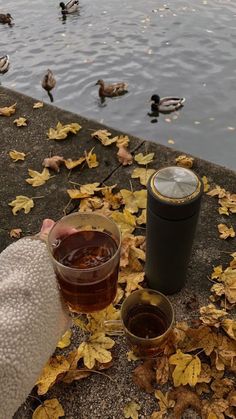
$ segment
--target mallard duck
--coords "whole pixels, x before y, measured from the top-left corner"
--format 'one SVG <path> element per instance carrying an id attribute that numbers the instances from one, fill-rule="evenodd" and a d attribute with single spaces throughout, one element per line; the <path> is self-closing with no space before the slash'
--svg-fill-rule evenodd
<path id="1" fill-rule="evenodd" d="M 8 24 L 11 25 L 12 23 L 11 21 L 13 20 L 12 16 L 8 13 L 6 14 L 0 14 L 0 23 L 4 24 Z"/>
<path id="2" fill-rule="evenodd" d="M 64 2 L 60 2 L 60 6 L 62 10 L 61 11 L 63 15 L 68 14 L 69 14 L 73 13 L 77 11 L 79 6 L 79 1 L 77 0 L 71 0 L 65 4 Z"/>
<path id="3" fill-rule="evenodd" d="M 100 98 L 109 97 L 113 97 L 122 95 L 128 92 L 128 84 L 123 82 L 113 83 L 115 84 L 105 85 L 105 84 L 103 80 L 98 80 L 95 85 L 99 85 L 100 86 L 99 90 L 99 94 Z"/>
<path id="4" fill-rule="evenodd" d="M 7 55 L 0 57 L 0 74 L 5 74 L 8 70 L 10 65 L 9 56 Z"/>
<path id="5" fill-rule="evenodd" d="M 152 103 L 151 105 L 151 109 L 153 112 L 168 113 L 174 112 L 184 106 L 185 98 L 173 97 L 166 97 L 160 98 L 160 96 L 155 94 L 156 95 L 152 95 L 151 99 Z"/>
<path id="6" fill-rule="evenodd" d="M 54 76 L 52 71 L 49 69 L 48 68 L 47 72 L 43 78 L 42 82 L 42 86 L 47 92 L 52 103 L 53 101 L 53 97 L 51 93 L 50 93 L 53 88 L 54 88 L 56 84 L 56 80 Z"/>

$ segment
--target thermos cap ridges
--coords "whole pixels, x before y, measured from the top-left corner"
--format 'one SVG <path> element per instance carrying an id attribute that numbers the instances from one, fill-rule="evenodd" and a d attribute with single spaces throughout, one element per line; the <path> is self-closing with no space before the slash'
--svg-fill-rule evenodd
<path id="1" fill-rule="evenodd" d="M 153 193 L 160 199 L 164 201 L 170 201 L 175 202 L 179 201 L 179 203 L 183 202 L 190 199 L 190 200 L 197 196 L 200 190 L 201 186 L 199 179 L 196 174 L 192 171 L 188 169 L 182 167 L 176 166 L 170 166 L 158 170 L 152 177 L 150 185 Z"/>

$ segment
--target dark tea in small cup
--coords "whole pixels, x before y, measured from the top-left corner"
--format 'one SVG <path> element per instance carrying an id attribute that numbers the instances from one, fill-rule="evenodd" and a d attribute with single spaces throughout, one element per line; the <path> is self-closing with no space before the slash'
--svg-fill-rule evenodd
<path id="1" fill-rule="evenodd" d="M 143 289 L 132 292 L 124 301 L 121 308 L 121 320 L 123 324 L 123 329 L 129 345 L 137 357 L 152 357 L 156 355 L 160 352 L 162 346 L 167 339 L 172 329 L 174 321 L 174 313 L 173 308 L 168 298 L 161 293 L 150 289 Z"/>
<path id="2" fill-rule="evenodd" d="M 101 310 L 107 307 L 114 299 L 116 294 L 118 277 L 120 253 L 120 232 L 118 226 L 110 219 L 97 213 L 74 213 L 60 219 L 54 226 L 50 232 L 48 238 L 48 245 L 54 268 L 62 295 L 69 307 L 71 311 L 82 313 L 88 313 Z"/>

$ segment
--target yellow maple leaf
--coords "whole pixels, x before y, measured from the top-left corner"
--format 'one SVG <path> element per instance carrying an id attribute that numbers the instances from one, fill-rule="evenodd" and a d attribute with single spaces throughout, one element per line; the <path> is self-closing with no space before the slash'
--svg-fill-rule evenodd
<path id="1" fill-rule="evenodd" d="M 101 363 L 106 363 L 112 361 L 112 356 L 108 349 L 110 349 L 114 346 L 115 342 L 110 338 L 106 336 L 103 332 L 97 332 L 89 337 L 87 341 L 81 343 L 78 349 L 78 354 L 81 358 L 83 357 L 84 364 L 87 368 L 91 369 L 94 367 L 96 360 Z"/>
<path id="2" fill-rule="evenodd" d="M 97 157 L 95 153 L 93 153 L 93 152 L 94 147 L 93 149 L 92 149 L 87 153 L 85 150 L 85 158 L 89 168 L 94 168 L 98 166 L 99 164 L 98 160 L 97 162 Z"/>
<path id="3" fill-rule="evenodd" d="M 101 129 L 96 131 L 91 134 L 92 137 L 98 139 L 104 146 L 108 146 L 115 142 L 116 142 L 116 138 L 110 138 L 112 134 L 107 130 L 106 130 Z"/>
<path id="4" fill-rule="evenodd" d="M 0 108 L 0 114 L 1 116 L 5 116 L 9 117 L 10 116 L 16 112 L 16 103 L 8 107 L 6 107 Z"/>
<path id="5" fill-rule="evenodd" d="M 71 189 L 67 190 L 67 192 L 69 195 L 71 199 L 76 199 L 87 198 L 93 195 L 95 191 L 99 191 L 101 188 L 97 187 L 99 186 L 99 182 L 95 182 L 95 183 L 83 185 L 79 188 L 81 189 Z"/>
<path id="6" fill-rule="evenodd" d="M 61 140 L 67 138 L 69 132 L 70 133 L 76 134 L 81 128 L 81 126 L 77 123 L 72 123 L 64 125 L 59 122 L 58 122 L 55 129 L 54 128 L 50 128 L 47 134 L 48 138 L 50 139 L 57 140 Z"/>
<path id="7" fill-rule="evenodd" d="M 81 190 L 77 189 L 68 189 L 67 192 L 69 195 L 71 199 L 76 199 L 87 198 L 91 196 L 90 194 L 86 193 L 82 193 Z"/>
<path id="8" fill-rule="evenodd" d="M 92 313 L 87 317 L 89 318 L 89 322 L 86 329 L 93 333 L 99 331 L 104 331 L 105 329 L 105 322 L 107 321 L 114 320 L 118 320 L 120 317 L 120 310 L 116 309 L 111 303 L 108 307 L 103 310 L 101 310 L 97 312 Z"/>
<path id="9" fill-rule="evenodd" d="M 70 159 L 64 160 L 64 165 L 65 163 L 66 168 L 70 170 L 80 165 L 85 161 L 85 157 L 80 157 L 79 159 L 75 160 L 74 161 Z"/>
<path id="10" fill-rule="evenodd" d="M 211 273 L 211 278 L 214 279 L 220 278 L 221 275 L 223 271 L 222 266 L 223 265 L 219 265 L 215 267 L 214 267 L 212 275 Z"/>
<path id="11" fill-rule="evenodd" d="M 120 135 L 122 136 L 117 136 L 112 139 L 116 141 L 116 144 L 118 148 L 120 147 L 124 147 L 127 148 L 130 141 L 128 136 L 126 135 Z"/>
<path id="12" fill-rule="evenodd" d="M 130 363 L 130 361 L 135 361 L 139 359 L 134 353 L 132 350 L 130 351 L 129 351 L 125 354 L 127 355 L 127 359 Z"/>
<path id="13" fill-rule="evenodd" d="M 62 406 L 56 398 L 55 398 L 44 401 L 41 405 L 39 405 L 33 413 L 32 418 L 33 419 L 57 419 L 60 417 L 64 416 L 65 414 L 64 410 Z"/>
<path id="14" fill-rule="evenodd" d="M 25 153 L 14 150 L 11 150 L 9 153 L 10 158 L 15 162 L 19 160 L 23 160 L 22 161 L 24 160 L 26 155 Z"/>
<path id="15" fill-rule="evenodd" d="M 139 289 L 143 288 L 142 287 L 139 283 L 143 281 L 144 279 L 144 272 L 133 272 L 121 271 L 119 275 L 118 283 L 126 283 L 125 293 L 126 297 L 131 294 L 134 290 Z"/>
<path id="16" fill-rule="evenodd" d="M 131 177 L 134 178 L 139 178 L 140 180 L 141 185 L 142 185 L 146 186 L 149 179 L 152 174 L 155 173 L 155 170 L 153 169 L 139 168 L 135 168 L 132 173 Z"/>
<path id="17" fill-rule="evenodd" d="M 153 161 L 154 153 L 150 153 L 146 155 L 143 155 L 143 153 L 138 153 L 138 154 L 134 156 L 135 161 L 139 164 L 142 165 L 146 165 Z"/>
<path id="18" fill-rule="evenodd" d="M 134 419 L 138 419 L 138 412 L 141 408 L 141 406 L 137 403 L 133 401 L 127 403 L 124 408 L 123 410 L 125 418 L 127 419 L 129 418 Z"/>
<path id="19" fill-rule="evenodd" d="M 32 198 L 28 198 L 27 196 L 23 196 L 19 195 L 20 196 L 16 196 L 16 199 L 7 204 L 13 207 L 12 211 L 15 216 L 19 210 L 24 209 L 25 214 L 28 214 L 30 211 L 34 206 L 34 202 Z"/>
<path id="20" fill-rule="evenodd" d="M 116 223 L 118 224 L 120 229 L 123 234 L 126 233 L 132 233 L 135 228 L 136 224 L 136 218 L 126 209 L 125 208 L 123 212 L 115 211 L 112 212 L 111 216 Z"/>
<path id="21" fill-rule="evenodd" d="M 229 211 L 227 207 L 222 206 L 218 208 L 218 211 L 220 215 L 225 215 L 229 216 Z"/>
<path id="22" fill-rule="evenodd" d="M 133 213 L 138 212 L 139 208 L 144 209 L 146 208 L 147 200 L 147 190 L 143 189 L 139 191 L 135 191 L 133 192 L 125 189 L 121 189 L 120 192 L 123 198 L 124 203 L 126 208 L 129 212 Z"/>
<path id="23" fill-rule="evenodd" d="M 200 319 L 203 323 L 209 326 L 213 326 L 218 327 L 220 326 L 220 322 L 222 318 L 223 317 L 227 315 L 227 312 L 224 310 L 218 310 L 214 304 L 210 304 L 207 306 L 201 307 L 200 310 L 200 315 L 201 313 Z"/>
<path id="24" fill-rule="evenodd" d="M 147 210 L 145 209 L 143 209 L 139 217 L 136 218 L 136 221 L 138 225 L 146 224 L 147 216 Z"/>
<path id="25" fill-rule="evenodd" d="M 20 238 L 22 231 L 22 229 L 18 228 L 14 229 L 12 229 L 9 234 L 11 238 Z"/>
<path id="26" fill-rule="evenodd" d="M 210 188 L 210 186 L 208 182 L 208 180 L 206 176 L 202 176 L 202 180 L 204 188 L 204 192 L 208 192 Z"/>
<path id="27" fill-rule="evenodd" d="M 233 228 L 234 227 L 227 227 L 227 225 L 223 224 L 218 224 L 218 230 L 220 234 L 220 238 L 223 239 L 227 239 L 229 237 L 233 237 L 231 238 L 235 237 L 235 232 Z"/>
<path id="28" fill-rule="evenodd" d="M 19 127 L 23 126 L 27 126 L 27 119 L 23 117 L 19 117 L 19 118 L 14 120 L 13 123 L 17 125 Z"/>
<path id="29" fill-rule="evenodd" d="M 70 364 L 66 359 L 65 357 L 61 355 L 62 356 L 56 356 L 49 359 L 49 360 L 43 369 L 41 374 L 36 383 L 38 389 L 37 391 L 39 395 L 41 395 L 45 394 L 48 390 L 55 382 L 58 375 L 69 370 L 70 366 Z"/>
<path id="30" fill-rule="evenodd" d="M 161 390 L 156 390 L 155 392 L 155 396 L 158 400 L 159 407 L 160 411 L 162 414 L 163 415 L 167 414 L 168 410 L 168 409 L 172 408 L 175 404 L 174 400 L 168 399 L 168 393 L 164 394 Z"/>
<path id="31" fill-rule="evenodd" d="M 185 155 L 182 155 L 178 156 L 175 160 L 177 166 L 179 166 L 187 168 L 192 168 L 194 160 L 194 158 L 193 158 Z"/>
<path id="32" fill-rule="evenodd" d="M 226 196 L 226 192 L 224 188 L 222 188 L 218 185 L 215 185 L 217 186 L 206 194 L 213 197 L 215 196 L 219 196 L 217 197 L 222 198 Z"/>
<path id="33" fill-rule="evenodd" d="M 44 105 L 44 103 L 42 102 L 36 102 L 35 104 L 34 102 L 33 109 L 38 109 L 43 107 Z"/>
<path id="34" fill-rule="evenodd" d="M 69 346 L 71 344 L 71 340 L 72 332 L 71 330 L 67 330 L 64 334 L 60 340 L 57 345 L 58 348 L 62 349 Z"/>
<path id="35" fill-rule="evenodd" d="M 26 182 L 30 184 L 34 187 L 37 187 L 42 185 L 51 177 L 48 169 L 46 168 L 44 168 L 42 172 L 35 171 L 31 169 L 28 169 L 28 172 L 31 177 L 26 179 Z"/>
<path id="36" fill-rule="evenodd" d="M 172 374 L 174 384 L 175 388 L 181 385 L 185 385 L 189 384 L 191 386 L 195 386 L 198 380 L 198 376 L 200 375 L 201 369 L 201 361 L 197 355 L 193 356 L 189 354 L 185 354 L 178 349 L 176 353 L 169 358 L 169 363 L 176 366 Z"/>

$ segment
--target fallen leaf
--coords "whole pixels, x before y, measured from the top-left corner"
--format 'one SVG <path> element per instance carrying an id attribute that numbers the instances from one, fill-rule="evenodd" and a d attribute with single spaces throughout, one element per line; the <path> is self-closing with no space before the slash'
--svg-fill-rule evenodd
<path id="1" fill-rule="evenodd" d="M 216 185 L 217 186 L 206 194 L 213 197 L 215 196 L 219 196 L 217 197 L 222 198 L 226 196 L 226 192 L 225 189 L 221 188 L 220 186 Z"/>
<path id="2" fill-rule="evenodd" d="M 211 369 L 209 365 L 206 363 L 202 363 L 201 367 L 201 371 L 199 376 L 198 377 L 198 383 L 210 383 L 212 379 L 211 373 Z"/>
<path id="3" fill-rule="evenodd" d="M 135 361 L 139 359 L 134 353 L 132 350 L 126 353 L 128 361 L 130 362 L 131 361 Z"/>
<path id="4" fill-rule="evenodd" d="M 103 310 L 97 311 L 99 312 L 90 313 L 88 317 L 89 318 L 89 322 L 87 325 L 87 330 L 88 330 L 93 333 L 95 332 L 102 331 L 104 332 L 105 325 L 103 324 L 107 321 L 120 319 L 120 310 L 116 309 L 111 303 L 108 307 Z M 109 330 L 110 331 L 112 330 L 112 326 Z"/>
<path id="5" fill-rule="evenodd" d="M 95 153 L 93 153 L 93 151 L 94 148 L 90 150 L 88 154 L 85 150 L 85 159 L 89 168 L 94 168 L 98 166 L 99 164 L 97 160 L 97 157 Z"/>
<path id="6" fill-rule="evenodd" d="M 55 398 L 44 401 L 41 405 L 39 405 L 33 413 L 32 418 L 33 419 L 57 419 L 60 417 L 64 416 L 65 414 L 64 410 L 62 406 L 56 398 Z"/>
<path id="7" fill-rule="evenodd" d="M 132 233 L 134 230 L 136 226 L 136 220 L 135 216 L 125 209 L 124 208 L 123 212 L 115 211 L 112 212 L 111 216 L 113 220 L 117 223 L 122 233 L 123 234 L 128 233 Z"/>
<path id="8" fill-rule="evenodd" d="M 10 106 L 11 107 L 6 107 L 0 108 L 0 115 L 2 116 L 6 116 L 8 117 L 12 115 L 13 114 L 15 114 L 16 110 L 16 103 Z"/>
<path id="9" fill-rule="evenodd" d="M 85 162 L 86 158 L 84 157 L 80 157 L 79 159 L 75 160 L 74 161 L 70 159 L 64 160 L 64 165 L 65 163 L 66 168 L 70 170 L 80 165 L 84 162 Z"/>
<path id="10" fill-rule="evenodd" d="M 212 326 L 219 327 L 221 322 L 222 317 L 226 316 L 227 314 L 228 313 L 224 310 L 218 310 L 214 304 L 210 304 L 207 306 L 201 307 L 200 310 L 200 315 L 201 313 L 200 319 L 203 323 L 209 326 Z"/>
<path id="11" fill-rule="evenodd" d="M 221 379 L 217 379 L 212 382 L 210 386 L 212 391 L 214 392 L 213 398 L 214 397 L 215 398 L 222 399 L 220 398 L 225 399 L 229 392 L 233 389 L 235 385 L 234 380 L 228 378 L 225 378 Z"/>
<path id="12" fill-rule="evenodd" d="M 208 192 L 210 187 L 209 182 L 208 184 L 208 180 L 206 176 L 203 176 L 202 179 L 203 184 L 204 188 L 204 192 Z"/>
<path id="13" fill-rule="evenodd" d="M 127 148 L 130 141 L 128 136 L 126 135 L 120 135 L 122 136 L 117 136 L 112 139 L 117 141 L 116 142 L 117 147 L 122 147 L 120 146 Z"/>
<path id="14" fill-rule="evenodd" d="M 73 369 L 68 371 L 62 379 L 62 382 L 69 384 L 73 382 L 73 381 L 77 381 L 88 377 L 92 372 L 85 368 L 81 369 Z"/>
<path id="15" fill-rule="evenodd" d="M 135 168 L 132 173 L 131 177 L 134 178 L 139 178 L 140 180 L 141 185 L 142 185 L 146 186 L 148 181 L 151 175 L 152 176 L 154 172 L 155 174 L 155 170 L 153 169 L 139 168 Z"/>
<path id="16" fill-rule="evenodd" d="M 64 334 L 59 342 L 58 341 L 57 347 L 61 349 L 62 349 L 69 346 L 71 344 L 71 340 L 72 332 L 71 330 L 67 330 Z"/>
<path id="17" fill-rule="evenodd" d="M 198 349 L 203 349 L 206 355 L 209 356 L 217 345 L 217 333 L 213 332 L 211 328 L 207 326 L 201 326 L 197 328 L 188 328 L 185 332 L 186 336 L 186 340 L 184 341 L 182 345 L 181 345 L 186 352 L 190 352 L 194 351 Z"/>
<path id="18" fill-rule="evenodd" d="M 99 129 L 101 130 L 96 131 L 91 134 L 92 137 L 98 139 L 104 146 L 108 146 L 115 142 L 116 142 L 116 137 L 112 138 L 110 138 L 112 134 L 107 130 Z"/>
<path id="19" fill-rule="evenodd" d="M 223 265 L 219 265 L 215 267 L 214 266 L 213 273 L 211 275 L 211 279 L 216 279 L 220 278 L 223 271 L 222 266 Z"/>
<path id="20" fill-rule="evenodd" d="M 136 221 L 138 225 L 146 224 L 147 218 L 147 210 L 145 209 L 143 209 L 139 217 L 136 218 Z"/>
<path id="21" fill-rule="evenodd" d="M 156 382 L 155 381 L 155 372 L 153 368 L 154 365 L 153 360 L 148 360 L 143 362 L 144 363 L 138 366 L 133 370 L 132 377 L 135 384 L 140 388 L 148 393 L 152 393 L 154 390 L 152 383 Z"/>
<path id="22" fill-rule="evenodd" d="M 19 118 L 14 120 L 13 123 L 17 125 L 19 127 L 23 126 L 27 126 L 27 119 L 23 117 L 19 117 Z"/>
<path id="23" fill-rule="evenodd" d="M 80 190 L 82 194 L 84 194 L 93 195 L 95 191 L 98 191 L 102 188 L 99 188 L 99 184 L 100 184 L 99 182 L 95 182 L 90 184 L 81 185 Z"/>
<path id="24" fill-rule="evenodd" d="M 20 196 L 16 196 L 16 199 L 7 204 L 13 207 L 12 211 L 15 216 L 19 210 L 24 209 L 25 214 L 28 214 L 30 211 L 34 206 L 34 202 L 32 198 L 28 198 L 27 196 L 23 196 L 19 195 Z"/>
<path id="25" fill-rule="evenodd" d="M 22 229 L 18 228 L 16 229 L 12 229 L 9 234 L 11 238 L 20 238 L 22 231 Z"/>
<path id="26" fill-rule="evenodd" d="M 107 350 L 113 347 L 115 343 L 111 338 L 105 336 L 104 332 L 98 332 L 89 337 L 87 341 L 81 343 L 78 349 L 78 355 L 84 360 L 84 364 L 87 368 L 91 369 L 94 367 L 96 360 L 101 363 L 106 363 L 111 361 L 112 357 L 111 353 Z"/>
<path id="27" fill-rule="evenodd" d="M 185 385 L 189 384 L 191 387 L 195 386 L 198 380 L 198 376 L 200 375 L 201 369 L 201 361 L 197 355 L 193 356 L 189 354 L 182 353 L 178 348 L 176 354 L 170 356 L 169 361 L 170 365 L 175 365 L 175 368 L 172 374 L 174 384 L 175 388 L 181 385 Z"/>
<path id="28" fill-rule="evenodd" d="M 121 271 L 119 275 L 118 282 L 121 283 L 126 283 L 125 293 L 126 297 L 131 294 L 134 290 L 139 289 L 143 288 L 142 287 L 142 286 L 138 284 L 144 280 L 144 272 L 134 272 L 128 273 L 125 271 Z"/>
<path id="29" fill-rule="evenodd" d="M 125 189 L 121 189 L 120 192 L 122 196 L 125 206 L 126 210 L 132 213 L 138 212 L 139 209 L 145 209 L 147 204 L 147 190 L 143 189 L 139 191 L 135 191 L 133 192 Z"/>
<path id="30" fill-rule="evenodd" d="M 156 390 L 155 393 L 155 397 L 157 398 L 159 406 L 159 412 L 155 412 L 157 413 L 161 413 L 164 417 L 167 413 L 168 415 L 168 410 L 174 407 L 175 403 L 173 400 L 169 399 L 169 395 L 168 392 L 165 394 L 163 394 L 163 392 L 159 390 Z M 152 415 L 152 418 L 158 417 Z"/>
<path id="31" fill-rule="evenodd" d="M 119 146 L 119 149 L 117 153 L 118 159 L 119 162 L 122 163 L 123 166 L 130 165 L 133 163 L 133 157 L 132 155 L 127 148 L 123 146 Z"/>
<path id="32" fill-rule="evenodd" d="M 28 169 L 28 172 L 31 177 L 26 179 L 26 182 L 30 184 L 34 187 L 37 187 L 42 185 L 51 177 L 48 169 L 46 168 L 44 168 L 42 172 L 35 171 L 31 169 Z"/>
<path id="33" fill-rule="evenodd" d="M 35 104 L 34 102 L 33 109 L 38 109 L 43 107 L 44 105 L 44 103 L 42 102 L 36 102 Z"/>
<path id="34" fill-rule="evenodd" d="M 233 228 L 234 227 L 227 227 L 227 225 L 223 224 L 218 224 L 218 230 L 220 234 L 220 238 L 223 239 L 227 239 L 229 237 L 233 237 L 231 238 L 235 237 L 235 232 Z"/>
<path id="35" fill-rule="evenodd" d="M 132 401 L 128 403 L 127 403 L 123 410 L 124 411 L 124 415 L 126 419 L 130 418 L 133 419 L 138 419 L 138 412 L 141 408 L 139 404 L 133 401 Z"/>
<path id="36" fill-rule="evenodd" d="M 81 128 L 81 126 L 77 123 L 72 123 L 64 125 L 59 122 L 58 122 L 55 129 L 53 128 L 49 128 L 47 135 L 49 139 L 58 140 L 62 140 L 66 138 L 67 138 L 69 132 L 70 133 L 76 134 Z"/>
<path id="37" fill-rule="evenodd" d="M 91 195 L 87 193 L 82 193 L 81 190 L 77 189 L 68 189 L 67 191 L 68 195 L 69 193 L 70 199 L 81 199 L 90 197 Z"/>
<path id="38" fill-rule="evenodd" d="M 228 403 L 227 401 L 222 399 L 220 399 L 213 401 L 212 399 L 210 402 L 207 400 L 203 400 L 202 403 L 202 416 L 207 419 L 224 419 L 225 417 L 223 413 L 227 409 L 228 405 Z"/>
<path id="39" fill-rule="evenodd" d="M 200 415 L 201 415 L 201 401 L 199 397 L 196 393 L 185 388 L 181 386 L 179 388 L 171 390 L 169 394 L 169 399 L 171 399 L 175 401 L 176 402 L 174 408 L 173 415 L 174 419 L 181 419 L 186 409 L 191 407 L 194 410 Z"/>
<path id="40" fill-rule="evenodd" d="M 64 158 L 56 155 L 49 158 L 45 158 L 43 161 L 42 165 L 47 168 L 49 168 L 57 172 L 61 171 L 60 170 L 60 166 L 63 162 L 64 164 Z"/>
<path id="41" fill-rule="evenodd" d="M 9 153 L 10 158 L 15 162 L 19 160 L 23 160 L 21 161 L 25 160 L 26 153 L 25 155 L 25 153 L 14 150 L 11 150 Z"/>
<path id="42" fill-rule="evenodd" d="M 160 356 L 156 358 L 156 378 L 157 384 L 162 385 L 166 384 L 168 382 L 169 376 L 169 366 L 168 357 L 164 355 L 165 356 Z"/>
<path id="43" fill-rule="evenodd" d="M 102 190 L 102 193 L 107 203 L 109 203 L 109 207 L 113 209 L 114 210 L 119 209 L 121 205 L 123 200 L 122 197 L 121 193 L 119 192 L 115 194 L 113 194 L 109 187 L 104 190 Z"/>
<path id="44" fill-rule="evenodd" d="M 142 165 L 146 165 L 152 162 L 153 160 L 154 154 L 156 153 L 150 153 L 146 155 L 143 155 L 143 153 L 138 153 L 138 154 L 134 156 L 135 161 L 139 164 Z"/>
<path id="45" fill-rule="evenodd" d="M 43 394 L 47 393 L 48 389 L 54 384 L 59 374 L 63 373 L 69 370 L 70 366 L 70 364 L 66 359 L 65 357 L 61 355 L 62 356 L 56 356 L 49 359 L 36 383 L 38 389 L 37 391 L 39 395 L 43 395 Z"/>
<path id="46" fill-rule="evenodd" d="M 185 155 L 182 155 L 178 156 L 175 160 L 177 166 L 180 166 L 186 168 L 190 168 L 188 169 L 192 168 L 194 160 L 194 158 L 193 158 Z"/>
<path id="47" fill-rule="evenodd" d="M 236 320 L 228 319 L 224 319 L 221 323 L 221 325 L 228 336 L 234 340 L 236 340 Z"/>

